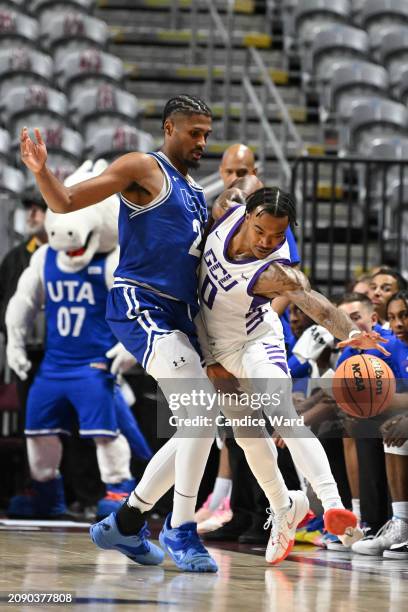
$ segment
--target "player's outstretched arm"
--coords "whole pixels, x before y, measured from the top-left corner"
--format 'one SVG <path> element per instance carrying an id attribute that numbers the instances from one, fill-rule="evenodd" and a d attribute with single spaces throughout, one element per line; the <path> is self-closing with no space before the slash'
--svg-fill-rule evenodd
<path id="1" fill-rule="evenodd" d="M 71 212 L 97 203 L 116 193 L 126 190 L 133 182 L 144 181 L 145 176 L 155 165 L 154 161 L 147 156 L 139 153 L 130 153 L 121 157 L 113 162 L 103 173 L 98 176 L 69 187 L 64 186 L 46 165 L 47 155 L 46 146 L 38 129 L 34 129 L 35 141 L 30 138 L 27 128 L 23 128 L 20 137 L 20 148 L 22 160 L 34 175 L 40 191 L 47 204 L 54 212 L 61 213 Z"/>
<path id="2" fill-rule="evenodd" d="M 311 289 L 308 279 L 301 271 L 281 264 L 272 264 L 260 277 L 254 288 L 254 293 L 273 298 L 279 295 L 285 295 L 315 322 L 324 326 L 337 338 L 344 341 L 339 344 L 344 347 L 349 345 L 355 348 L 367 349 L 376 348 L 386 355 L 390 355 L 379 342 L 388 342 L 375 332 L 361 332 L 354 324 L 347 314 L 337 308 L 323 295 Z"/>
<path id="3" fill-rule="evenodd" d="M 235 180 L 231 187 L 222 192 L 215 202 L 212 208 L 212 216 L 214 220 L 217 220 L 223 216 L 230 208 L 239 204 L 245 205 L 247 197 L 257 190 L 263 187 L 263 183 L 254 175 L 249 175 Z"/>

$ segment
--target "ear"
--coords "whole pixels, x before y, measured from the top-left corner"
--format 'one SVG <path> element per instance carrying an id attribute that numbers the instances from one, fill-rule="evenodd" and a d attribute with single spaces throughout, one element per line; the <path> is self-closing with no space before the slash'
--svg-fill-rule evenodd
<path id="1" fill-rule="evenodd" d="M 258 171 L 257 167 L 254 167 L 252 174 L 256 176 L 258 175 Z"/>
<path id="2" fill-rule="evenodd" d="M 171 136 L 173 132 L 174 128 L 174 122 L 169 118 L 168 117 L 165 121 L 164 126 L 164 132 L 166 136 Z"/>
<path id="3" fill-rule="evenodd" d="M 371 316 L 371 318 L 373 325 L 377 324 L 378 322 L 378 316 L 376 312 L 373 312 Z"/>

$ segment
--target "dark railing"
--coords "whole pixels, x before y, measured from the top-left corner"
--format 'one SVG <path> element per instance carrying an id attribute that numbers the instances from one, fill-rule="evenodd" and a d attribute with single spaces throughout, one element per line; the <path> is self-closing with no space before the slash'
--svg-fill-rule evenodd
<path id="1" fill-rule="evenodd" d="M 392 265 L 401 271 L 408 270 L 408 160 L 392 160 L 349 157 L 319 157 L 305 156 L 296 160 L 292 169 L 292 192 L 296 195 L 298 210 L 298 225 L 296 229 L 302 264 L 312 283 L 324 287 L 329 295 L 353 277 L 376 265 L 385 264 Z"/>

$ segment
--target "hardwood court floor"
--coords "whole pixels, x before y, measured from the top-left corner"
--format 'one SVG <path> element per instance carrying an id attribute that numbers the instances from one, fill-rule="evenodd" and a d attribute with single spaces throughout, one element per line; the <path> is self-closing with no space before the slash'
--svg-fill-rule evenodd
<path id="1" fill-rule="evenodd" d="M 62 609 L 95 612 L 124 612 L 132 610 L 178 612 L 259 612 L 264 611 L 329 612 L 401 612 L 408 609 L 408 563 L 325 551 L 311 547 L 296 548 L 287 560 L 275 568 L 266 565 L 260 548 L 245 548 L 246 553 L 212 547 L 211 551 L 221 569 L 217 575 L 181 574 L 170 561 L 166 560 L 162 566 L 150 568 L 134 564 L 119 553 L 99 550 L 92 544 L 84 528 L 65 529 L 61 527 L 59 532 L 56 526 L 22 531 L 20 527 L 11 527 L 0 520 L 0 610 L 57 610 L 61 606 L 29 605 L 10 606 L 7 602 L 9 592 L 71 592 L 75 598 L 75 604 L 62 606 Z"/>

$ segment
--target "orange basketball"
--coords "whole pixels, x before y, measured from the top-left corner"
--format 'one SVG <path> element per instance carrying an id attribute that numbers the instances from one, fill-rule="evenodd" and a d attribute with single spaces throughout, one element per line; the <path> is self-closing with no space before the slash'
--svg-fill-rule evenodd
<path id="1" fill-rule="evenodd" d="M 344 412 L 355 417 L 364 418 L 375 416 L 384 411 L 389 405 L 396 389 L 396 382 L 393 372 L 382 359 L 368 354 L 360 354 L 346 359 L 337 369 L 333 381 L 333 392 L 336 402 Z"/>

